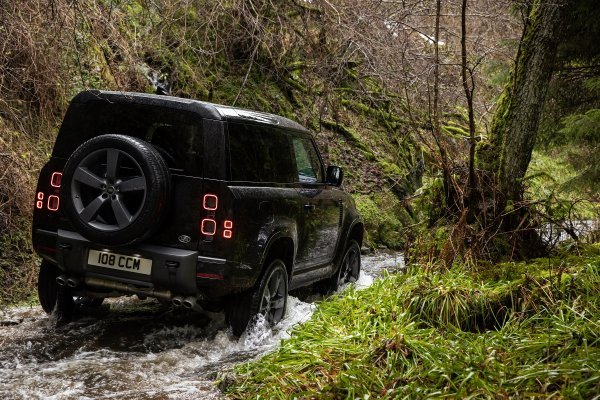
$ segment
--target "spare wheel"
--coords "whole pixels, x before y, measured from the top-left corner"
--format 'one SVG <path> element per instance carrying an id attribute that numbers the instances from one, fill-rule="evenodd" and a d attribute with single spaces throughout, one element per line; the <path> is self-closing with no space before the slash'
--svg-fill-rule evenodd
<path id="1" fill-rule="evenodd" d="M 109 245 L 126 245 L 139 242 L 150 235 L 158 228 L 161 218 L 165 213 L 170 190 L 170 174 L 165 162 L 151 144 L 135 137 L 115 134 L 106 134 L 90 139 L 77 148 L 68 160 L 63 171 L 61 195 L 67 215 L 77 231 L 92 242 Z"/>

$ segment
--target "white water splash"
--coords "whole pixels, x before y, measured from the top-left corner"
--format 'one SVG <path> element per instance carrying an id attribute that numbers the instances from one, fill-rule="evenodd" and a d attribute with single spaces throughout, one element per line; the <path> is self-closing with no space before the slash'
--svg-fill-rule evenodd
<path id="1" fill-rule="evenodd" d="M 306 301 L 290 296 L 286 308 L 286 317 L 272 329 L 259 322 L 237 339 L 226 326 L 223 313 L 194 314 L 176 313 L 150 300 L 143 302 L 130 298 L 112 299 L 100 312 L 82 318 L 61 328 L 55 328 L 39 307 L 22 307 L 9 309 L 0 314 L 0 399 L 151 399 L 158 398 L 181 399 L 213 399 L 221 397 L 213 382 L 218 371 L 258 357 L 277 348 L 281 341 L 289 337 L 293 327 L 308 320 L 316 308 L 310 297 Z M 357 289 L 367 288 L 385 270 L 394 271 L 402 267 L 402 257 L 393 253 L 363 257 L 361 274 L 355 285 Z M 316 296 L 317 301 L 323 297 Z"/>

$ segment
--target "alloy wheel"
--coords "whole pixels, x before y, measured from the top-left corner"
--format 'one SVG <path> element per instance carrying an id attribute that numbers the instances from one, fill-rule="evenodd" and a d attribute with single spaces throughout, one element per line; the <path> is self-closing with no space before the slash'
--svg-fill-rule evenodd
<path id="1" fill-rule="evenodd" d="M 91 227 L 104 231 L 114 231 L 122 229 L 132 224 L 143 208 L 147 189 L 145 173 L 135 159 L 122 150 L 110 148 L 95 151 L 86 156 L 77 166 L 73 175 L 71 186 L 71 200 L 80 219 Z"/>
<path id="2" fill-rule="evenodd" d="M 346 283 L 353 283 L 357 281 L 359 276 L 360 268 L 360 251 L 357 246 L 353 245 L 348 248 L 345 254 L 341 265 L 339 274 L 338 279 L 338 287 Z"/>
<path id="3" fill-rule="evenodd" d="M 273 325 L 280 321 L 284 315 L 287 292 L 287 284 L 285 281 L 284 271 L 280 268 L 276 268 L 271 273 L 268 279 L 262 294 L 259 313 L 263 315 L 269 324 L 269 325 Z"/>

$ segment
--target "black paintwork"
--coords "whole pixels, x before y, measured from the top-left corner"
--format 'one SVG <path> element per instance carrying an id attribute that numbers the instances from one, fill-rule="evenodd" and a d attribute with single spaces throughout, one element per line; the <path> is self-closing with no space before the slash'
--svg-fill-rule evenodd
<path id="1" fill-rule="evenodd" d="M 130 247 L 109 249 L 120 254 L 137 254 L 153 260 L 152 275 L 147 276 L 86 265 L 88 250 L 107 248 L 91 242 L 76 232 L 61 207 L 57 212 L 34 208 L 33 233 L 34 249 L 44 258 L 58 265 L 66 274 L 79 277 L 94 276 L 140 286 L 169 290 L 176 295 L 194 295 L 211 301 L 252 287 L 258 279 L 269 256 L 275 253 L 286 261 L 292 289 L 332 276 L 340 262 L 349 237 L 362 243 L 363 225 L 352 198 L 340 188 L 341 170 L 339 180 L 328 178 L 328 182 L 300 183 L 276 183 L 230 182 L 227 124 L 232 122 L 275 127 L 292 135 L 310 138 L 310 132 L 297 123 L 279 116 L 180 98 L 132 93 L 85 91 L 76 96 L 71 103 L 59 132 L 51 159 L 41 170 L 36 193 L 43 192 L 46 200 L 49 195 L 59 195 L 60 191 L 49 184 L 53 172 L 62 170 L 70 154 L 84 141 L 97 134 L 93 129 L 82 131 L 80 122 L 86 119 L 86 111 L 100 105 L 108 110 L 131 106 L 146 107 L 150 110 L 167 109 L 186 115 L 185 119 L 201 126 L 204 137 L 202 176 L 193 176 L 186 170 L 171 169 L 172 189 L 167 217 L 154 235 L 140 244 Z M 200 221 L 210 213 L 202 208 L 203 194 L 216 194 L 220 203 L 213 217 L 218 223 L 217 235 L 211 237 L 200 233 Z M 233 238 L 223 238 L 223 223 L 226 219 L 233 221 Z M 326 170 L 321 160 L 322 176 Z M 95 121 L 86 121 L 92 128 Z"/>

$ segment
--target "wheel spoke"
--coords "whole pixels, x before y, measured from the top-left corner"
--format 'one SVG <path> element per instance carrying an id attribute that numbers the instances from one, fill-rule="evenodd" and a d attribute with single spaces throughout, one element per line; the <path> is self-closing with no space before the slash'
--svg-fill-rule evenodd
<path id="1" fill-rule="evenodd" d="M 121 200 L 117 196 L 117 198 L 112 200 L 111 203 L 112 209 L 118 224 L 120 228 L 128 225 L 131 221 L 132 217 L 131 215 Z"/>
<path id="2" fill-rule="evenodd" d="M 356 261 L 357 257 L 357 255 L 355 251 L 352 251 L 349 256 L 349 261 L 350 268 L 351 270 Z"/>
<path id="3" fill-rule="evenodd" d="M 278 272 L 276 275 L 271 277 L 271 279 L 269 283 L 269 287 L 270 291 L 273 295 L 274 296 L 276 295 L 279 289 L 281 282 L 281 276 Z"/>
<path id="4" fill-rule="evenodd" d="M 143 176 L 132 178 L 122 182 L 118 186 L 120 192 L 124 192 L 139 191 L 146 189 L 146 182 Z"/>
<path id="5" fill-rule="evenodd" d="M 93 188 L 100 189 L 102 184 L 104 183 L 103 179 L 102 179 L 93 173 L 88 169 L 84 167 L 78 167 L 73 175 L 73 179 L 88 186 Z"/>
<path id="6" fill-rule="evenodd" d="M 351 268 L 350 261 L 347 257 L 345 264 L 344 265 L 344 277 L 343 281 L 344 283 L 348 281 L 348 278 L 350 274 Z"/>
<path id="7" fill-rule="evenodd" d="M 357 276 L 355 276 L 355 271 L 359 270 L 358 269 L 358 256 L 356 252 L 352 250 L 349 261 L 348 278 L 349 282 L 356 282 L 357 278 Z"/>
<path id="8" fill-rule="evenodd" d="M 264 291 L 263 296 L 261 300 L 261 304 L 260 311 L 263 312 L 267 311 L 270 303 L 271 294 L 270 293 L 268 286 L 266 286 Z"/>
<path id="9" fill-rule="evenodd" d="M 270 306 L 272 310 L 276 310 L 280 309 L 284 307 L 285 300 L 283 297 L 279 296 L 278 298 L 274 299 L 271 300 Z"/>
<path id="10" fill-rule="evenodd" d="M 105 203 L 106 199 L 102 198 L 102 196 L 98 196 L 82 210 L 79 214 L 80 217 L 83 221 L 88 222 L 95 218 L 99 211 L 102 205 Z"/>
<path id="11" fill-rule="evenodd" d="M 119 151 L 115 149 L 108 149 L 107 152 L 107 173 L 106 171 L 107 178 L 115 179 L 117 174 L 118 165 L 119 159 Z"/>

